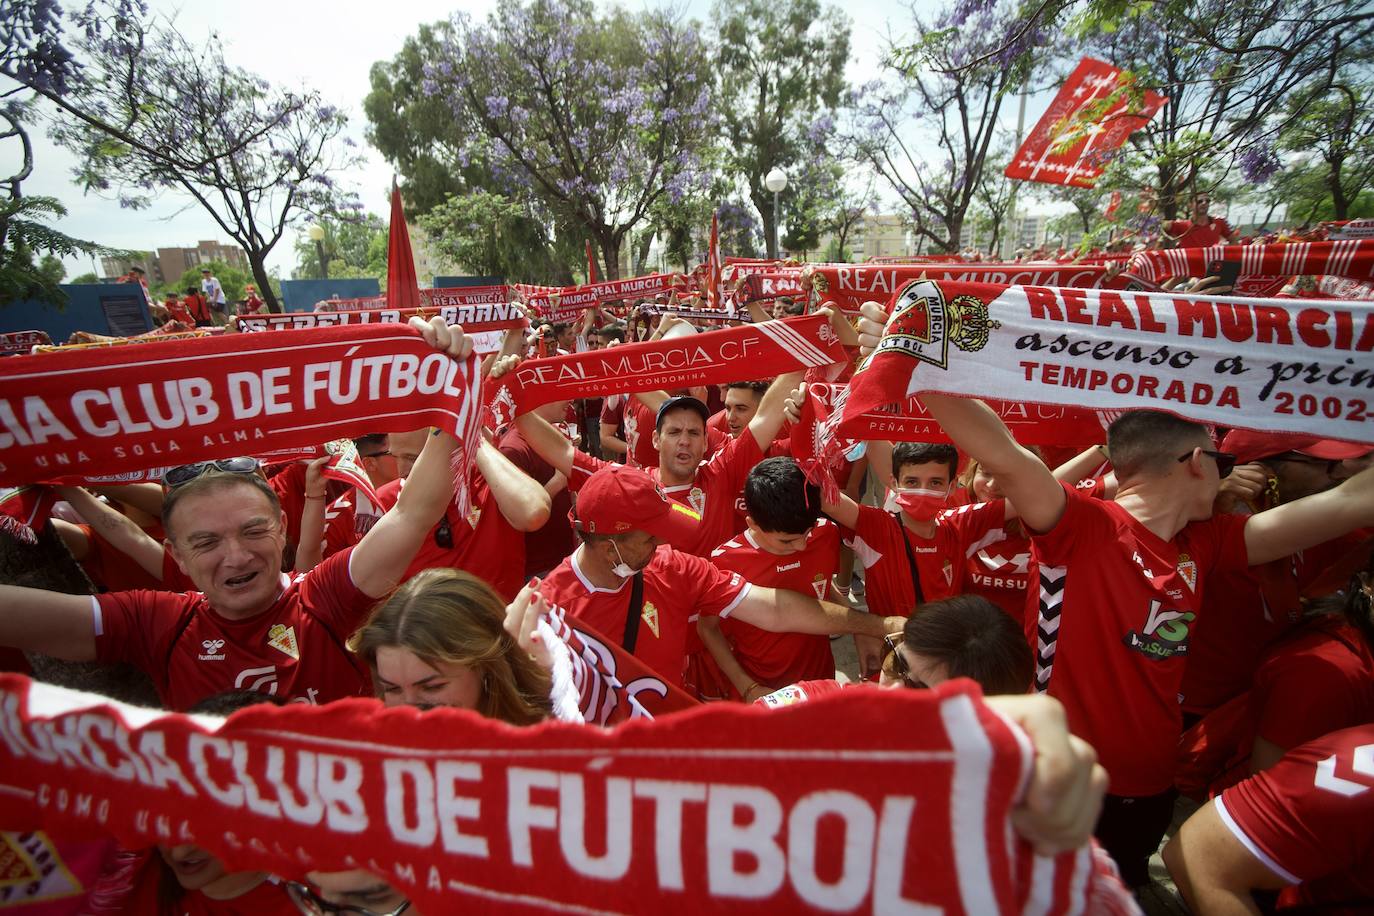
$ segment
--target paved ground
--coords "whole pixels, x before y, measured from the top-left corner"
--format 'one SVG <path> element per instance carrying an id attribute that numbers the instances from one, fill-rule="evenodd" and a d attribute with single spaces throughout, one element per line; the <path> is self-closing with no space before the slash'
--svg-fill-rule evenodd
<path id="1" fill-rule="evenodd" d="M 1154 882 L 1140 893 L 1139 897 L 1142 908 L 1148 916 L 1186 916 L 1190 912 L 1179 896 L 1158 853 L 1151 858 L 1150 873 Z M 857 655 L 852 637 L 843 636 L 831 641 L 831 649 L 835 659 L 838 680 L 845 683 L 857 681 L 859 676 Z M 1171 837 L 1182 822 L 1198 807 L 1196 803 L 1186 799 L 1180 799 L 1175 809 L 1175 818 L 1165 839 Z M 861 595 L 855 599 L 856 605 L 863 606 L 863 600 Z"/>

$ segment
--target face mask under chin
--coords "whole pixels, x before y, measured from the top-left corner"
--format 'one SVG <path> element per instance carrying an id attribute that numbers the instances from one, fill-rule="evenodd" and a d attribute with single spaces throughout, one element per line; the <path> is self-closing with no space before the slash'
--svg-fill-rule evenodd
<path id="1" fill-rule="evenodd" d="M 615 551 L 618 563 L 611 568 L 612 573 L 622 579 L 627 579 L 636 575 L 637 571 L 626 564 L 621 554 L 615 541 L 611 539 L 610 543 Z"/>

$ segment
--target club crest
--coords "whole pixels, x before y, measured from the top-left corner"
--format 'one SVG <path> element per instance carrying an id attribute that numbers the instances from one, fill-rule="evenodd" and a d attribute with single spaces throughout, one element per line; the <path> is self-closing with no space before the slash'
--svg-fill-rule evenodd
<path id="1" fill-rule="evenodd" d="M 960 295 L 947 302 L 939 284 L 928 280 L 917 280 L 909 283 L 898 293 L 882 339 L 875 353 L 897 350 L 941 368 L 946 368 L 949 344 L 953 343 L 961 351 L 974 352 L 983 348 L 988 342 L 991 330 L 1000 327 L 1000 323 L 989 319 L 987 304 L 972 295 Z"/>

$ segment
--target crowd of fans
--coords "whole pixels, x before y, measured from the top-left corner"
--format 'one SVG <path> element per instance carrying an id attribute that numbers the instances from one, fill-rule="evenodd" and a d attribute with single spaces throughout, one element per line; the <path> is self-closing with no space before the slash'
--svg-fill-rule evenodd
<path id="1" fill-rule="evenodd" d="M 449 467 L 454 437 L 428 428 L 390 436 L 358 429 L 353 445 L 381 504 L 364 506 L 350 486 L 322 475 L 327 458 L 267 467 L 246 457 L 173 468 L 160 484 L 61 489 L 52 524 L 101 590 L 93 598 L 0 585 L 0 644 L 71 661 L 129 662 L 146 673 L 168 710 L 224 713 L 254 702 L 310 702 L 372 695 L 385 705 L 462 707 L 519 726 L 576 715 L 556 689 L 541 628 L 549 605 L 561 606 L 701 701 L 769 704 L 776 691 L 822 694 L 852 680 L 837 671 L 832 639 L 853 634 L 860 690 L 919 688 L 971 677 L 990 695 L 1046 694 L 1018 713 L 1040 749 L 1061 765 L 1036 788 L 1061 800 L 1029 813 L 1023 833 L 1079 843 L 1089 828 L 1137 889 L 1179 809 L 1180 789 L 1203 804 L 1162 852 L 1186 900 L 1206 912 L 1259 905 L 1374 907 L 1370 805 L 1314 798 L 1312 766 L 1374 744 L 1374 569 L 1369 556 L 1374 513 L 1374 450 L 1338 441 L 1231 431 L 1217 442 L 1206 427 L 1160 411 L 1126 411 L 1100 441 L 1024 447 L 983 402 L 928 394 L 922 398 L 953 444 L 871 442 L 843 468 L 833 503 L 805 476 L 787 437 L 805 395 L 800 374 L 754 380 L 743 365 L 739 381 L 712 388 L 632 393 L 539 406 L 482 442 L 470 481 L 472 511 L 456 516 Z M 208 852 L 184 845 L 117 852 L 139 862 L 127 912 L 403 912 L 404 896 L 368 872 L 312 874 L 301 884 L 258 873 L 229 874 Z M 522 360 L 706 330 L 711 324 L 650 307 L 619 312 L 591 308 L 578 323 L 539 322 L 486 371 L 498 378 Z M 225 306 L 215 281 L 163 304 L 170 316 L 200 326 Z M 1190 219 L 1166 228 L 1182 244 L 1212 244 L 1231 233 L 1200 201 Z M 461 358 L 472 341 L 435 321 L 418 325 L 433 346 Z M 236 673 L 271 669 L 270 691 L 244 692 Z M 759 319 L 803 314 L 804 303 L 779 297 Z M 874 345 L 883 316 L 876 310 L 859 322 L 860 342 Z M 211 667 L 194 661 L 212 643 L 227 661 Z M 291 629 L 298 654 L 275 647 L 281 625 Z"/>

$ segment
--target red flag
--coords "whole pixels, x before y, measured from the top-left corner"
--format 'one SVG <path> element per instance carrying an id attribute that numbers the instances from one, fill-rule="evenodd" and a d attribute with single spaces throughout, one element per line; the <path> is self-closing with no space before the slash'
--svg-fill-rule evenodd
<path id="1" fill-rule="evenodd" d="M 1121 203 L 1122 197 L 1121 192 L 1118 190 L 1112 192 L 1109 202 L 1104 214 L 1104 218 L 1110 221 L 1113 220 L 1116 213 Z"/>
<path id="2" fill-rule="evenodd" d="M 1005 171 L 1007 177 L 1040 182 L 1091 188 L 1104 169 L 1106 156 L 1120 147 L 1132 133 L 1146 125 L 1168 98 L 1147 90 L 1138 111 L 1129 111 L 1132 101 L 1128 90 L 1131 79 L 1109 64 L 1085 57 L 1068 78 L 1051 104 L 1024 142 Z M 1104 108 L 1100 105 L 1115 93 L 1116 97 Z"/>
<path id="3" fill-rule="evenodd" d="M 585 245 L 588 269 L 587 274 L 587 283 L 590 285 L 598 282 L 597 268 L 596 261 L 592 244 L 590 240 L 586 240 Z"/>
<path id="4" fill-rule="evenodd" d="M 707 259 L 706 293 L 708 309 L 720 309 L 722 305 L 721 284 L 721 261 L 719 239 L 718 213 L 713 212 Z M 734 305 L 732 301 L 729 305 L 730 313 L 734 313 Z"/>
<path id="5" fill-rule="evenodd" d="M 399 189 L 393 183 L 388 251 L 388 268 L 386 306 L 393 309 L 404 308 L 418 308 L 422 306 L 415 266 Z"/>

